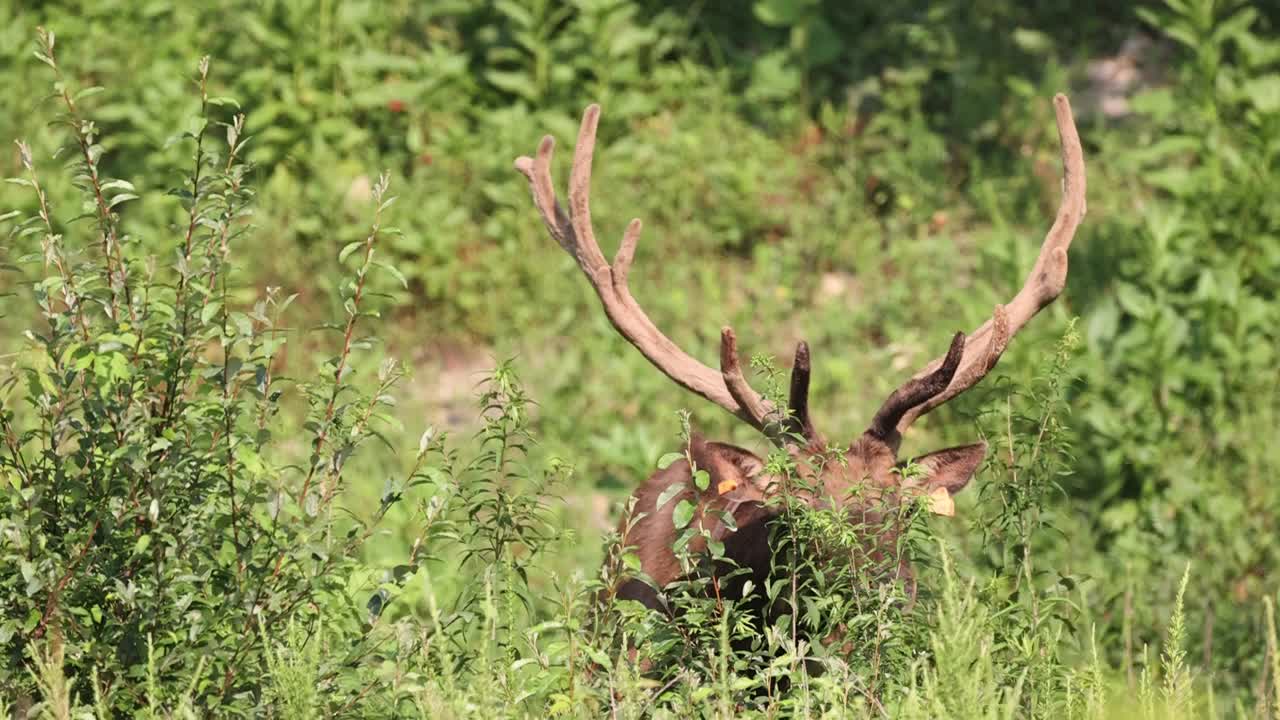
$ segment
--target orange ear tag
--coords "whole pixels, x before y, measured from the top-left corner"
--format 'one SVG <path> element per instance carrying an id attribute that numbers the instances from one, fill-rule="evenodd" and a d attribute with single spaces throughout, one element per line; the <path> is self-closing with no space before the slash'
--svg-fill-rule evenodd
<path id="1" fill-rule="evenodd" d="M 717 487 L 718 494 L 723 495 L 734 490 L 738 485 L 738 481 L 730 479 L 720 482 Z"/>
<path id="2" fill-rule="evenodd" d="M 950 517 L 955 516 L 955 504 L 953 498 L 946 488 L 942 487 L 937 487 L 929 493 L 929 510 L 935 514 Z"/>

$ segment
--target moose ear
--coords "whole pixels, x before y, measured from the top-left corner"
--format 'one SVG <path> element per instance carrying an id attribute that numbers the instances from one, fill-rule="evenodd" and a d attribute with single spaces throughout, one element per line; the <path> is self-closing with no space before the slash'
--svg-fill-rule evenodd
<path id="1" fill-rule="evenodd" d="M 910 461 L 923 471 L 911 484 L 930 497 L 931 507 L 935 513 L 949 516 L 954 514 L 954 504 L 950 497 L 960 491 L 967 485 L 984 459 L 987 448 L 986 443 L 981 442 L 973 444 L 944 449 L 914 458 Z"/>

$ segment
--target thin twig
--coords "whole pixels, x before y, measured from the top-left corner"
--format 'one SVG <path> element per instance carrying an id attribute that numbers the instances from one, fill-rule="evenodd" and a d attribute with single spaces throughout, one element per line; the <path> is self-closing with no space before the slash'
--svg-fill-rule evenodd
<path id="1" fill-rule="evenodd" d="M 98 519 L 88 533 L 88 537 L 48 597 L 42 617 L 37 627 L 31 635 L 35 639 L 42 637 L 50 620 L 57 610 L 59 596 L 71 579 L 76 569 L 91 547 L 96 534 L 102 520 Z"/>

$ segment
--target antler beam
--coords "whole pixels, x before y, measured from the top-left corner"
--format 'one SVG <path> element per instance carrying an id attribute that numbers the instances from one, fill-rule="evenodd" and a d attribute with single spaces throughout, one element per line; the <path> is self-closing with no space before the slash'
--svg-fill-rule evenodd
<path id="1" fill-rule="evenodd" d="M 992 370 L 1011 340 L 1033 316 L 1056 299 L 1065 287 L 1068 266 L 1067 253 L 1076 231 L 1086 213 L 1086 178 L 1083 153 L 1069 102 L 1065 95 L 1057 94 L 1053 99 L 1063 164 L 1062 199 L 1054 222 L 1043 243 L 1037 259 L 1023 286 L 1009 303 L 996 306 L 992 316 L 968 336 L 956 369 L 946 388 L 906 410 L 896 421 L 896 442 L 916 419 L 974 386 Z M 935 359 L 914 375 L 908 385 L 929 376 L 947 364 L 951 357 L 949 352 L 945 357 Z"/>
<path id="2" fill-rule="evenodd" d="M 541 140 L 535 158 L 521 156 L 514 165 L 530 182 L 534 201 L 550 234 L 575 260 L 598 295 L 606 315 L 615 329 L 656 367 L 679 385 L 721 407 L 779 442 L 778 434 L 768 429 L 775 425 L 776 407 L 748 385 L 739 364 L 734 333 L 728 326 L 722 332 L 720 372 L 704 365 L 681 349 L 657 328 L 631 294 L 627 280 L 641 230 L 641 220 L 633 219 L 628 226 L 612 264 L 607 262 L 596 240 L 592 226 L 589 201 L 592 165 L 600 108 L 593 103 L 585 110 L 576 144 L 569 184 L 569 214 L 557 202 L 550 169 L 555 139 L 548 135 Z"/>

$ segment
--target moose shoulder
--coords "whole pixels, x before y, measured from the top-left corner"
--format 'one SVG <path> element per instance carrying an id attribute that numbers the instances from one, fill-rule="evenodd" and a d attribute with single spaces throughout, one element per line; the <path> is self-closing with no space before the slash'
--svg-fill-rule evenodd
<path id="1" fill-rule="evenodd" d="M 617 589 L 618 596 L 660 608 L 659 589 L 683 574 L 672 546 L 689 525 L 697 531 L 688 548 L 700 552 L 709 540 L 724 543 L 723 559 L 711 571 L 719 576 L 734 567 L 749 569 L 746 575 L 761 581 L 769 572 L 772 555 L 769 526 L 784 519 L 780 495 L 812 507 L 838 511 L 853 525 L 867 528 L 885 509 L 913 496 L 926 496 L 933 511 L 950 516 L 954 510 L 951 496 L 965 487 L 981 463 L 987 447 L 980 443 L 941 450 L 910 460 L 919 472 L 905 473 L 897 455 L 903 435 L 916 419 L 974 386 L 990 372 L 1018 330 L 1062 292 L 1066 281 L 1068 248 L 1086 211 L 1083 153 L 1067 97 L 1060 94 L 1053 99 L 1064 167 L 1063 194 L 1058 213 L 1023 287 L 970 334 L 956 333 L 946 353 L 930 362 L 890 394 L 863 432 L 847 443 L 830 443 L 812 425 L 808 400 L 810 364 L 809 347 L 801 341 L 795 353 L 787 407 L 777 407 L 750 387 L 740 367 L 736 336 L 729 326 L 722 329 L 718 371 L 700 362 L 674 344 L 652 322 L 630 292 L 627 280 L 641 230 L 640 220 L 630 221 L 612 264 L 602 255 L 590 221 L 589 190 L 599 108 L 593 104 L 584 113 L 574 154 L 568 192 L 569 212 L 556 201 L 550 171 L 554 139 L 544 137 L 534 158 L 518 157 L 516 166 L 530 181 L 535 204 L 551 236 L 574 258 L 596 292 L 607 317 L 619 333 L 674 382 L 748 423 L 793 459 L 799 483 L 767 474 L 763 460 L 745 449 L 692 437 L 683 459 L 657 472 L 636 490 L 630 516 L 622 520 L 623 543 L 639 556 L 643 578 L 625 579 Z M 868 537 L 865 556 L 915 589 L 907 558 L 900 556 L 893 530 Z M 678 527 L 673 512 L 683 501 L 694 504 L 687 526 Z M 706 471 L 710 482 L 694 483 L 694 471 Z"/>

